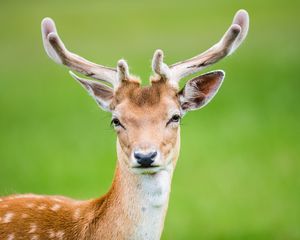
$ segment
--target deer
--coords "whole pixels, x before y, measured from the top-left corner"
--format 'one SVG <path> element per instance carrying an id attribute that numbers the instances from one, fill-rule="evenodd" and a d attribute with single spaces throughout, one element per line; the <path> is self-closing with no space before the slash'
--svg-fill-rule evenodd
<path id="1" fill-rule="evenodd" d="M 0 198 L 0 240 L 48 240 L 113 240 L 121 240 L 125 239 L 136 240 L 157 240 L 161 238 L 169 200 L 173 173 L 179 156 L 180 146 L 180 121 L 187 112 L 199 109 L 207 105 L 217 93 L 225 77 L 224 71 L 220 70 L 212 71 L 193 78 L 187 81 L 181 90 L 179 86 L 180 80 L 205 68 L 215 63 L 234 52 L 240 45 L 247 35 L 249 26 L 249 16 L 246 10 L 239 10 L 235 15 L 232 23 L 219 42 L 204 52 L 189 59 L 168 66 L 164 61 L 164 52 L 159 49 L 155 51 L 152 61 L 153 74 L 150 78 L 150 86 L 141 86 L 141 79 L 130 74 L 127 62 L 122 59 L 118 61 L 116 68 L 107 67 L 93 63 L 69 51 L 65 46 L 58 34 L 53 20 L 49 18 L 42 19 L 42 37 L 45 50 L 49 57 L 55 62 L 68 67 L 71 75 L 91 96 L 102 109 L 111 113 L 112 117 L 111 123 L 117 135 L 116 142 L 117 158 L 113 182 L 109 190 L 103 197 L 87 200 L 75 200 L 62 196 L 53 196 L 30 194 L 17 194 Z M 84 75 L 90 78 L 79 77 L 74 72 Z"/>

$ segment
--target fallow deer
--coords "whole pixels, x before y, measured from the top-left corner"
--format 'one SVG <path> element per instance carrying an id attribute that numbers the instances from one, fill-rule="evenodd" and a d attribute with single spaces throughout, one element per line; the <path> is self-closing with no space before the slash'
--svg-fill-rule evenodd
<path id="1" fill-rule="evenodd" d="M 94 81 L 82 78 L 71 72 L 70 73 L 89 93 L 101 108 L 112 113 L 112 124 L 117 134 L 117 161 L 114 179 L 111 187 L 107 194 L 99 198 L 85 201 L 77 201 L 62 196 L 24 195 L 16 195 L 0 198 L 0 240 L 28 239 L 35 240 L 57 239 L 64 240 L 88 240 L 151 239 L 155 240 L 160 239 L 167 210 L 173 172 L 178 158 L 180 143 L 180 120 L 189 111 L 199 109 L 206 105 L 216 94 L 224 78 L 224 72 L 220 70 L 207 73 L 187 81 L 183 89 L 179 90 L 179 82 L 182 78 L 195 73 L 214 63 L 235 51 L 246 37 L 249 24 L 249 18 L 246 10 L 239 10 L 234 17 L 233 22 L 220 41 L 205 52 L 192 58 L 169 66 L 163 62 L 163 52 L 158 50 L 154 53 L 152 64 L 154 75 L 150 78 L 151 86 L 141 87 L 139 79 L 129 74 L 128 64 L 123 60 L 119 61 L 116 68 L 105 67 L 91 62 L 67 50 L 57 33 L 54 21 L 46 17 L 42 22 L 42 34 L 44 46 L 48 56 L 58 64 L 62 64 L 77 72 L 100 81 Z"/>

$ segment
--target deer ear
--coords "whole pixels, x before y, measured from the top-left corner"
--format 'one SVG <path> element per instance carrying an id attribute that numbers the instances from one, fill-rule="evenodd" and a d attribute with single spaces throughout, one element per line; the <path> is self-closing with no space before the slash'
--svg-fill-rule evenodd
<path id="1" fill-rule="evenodd" d="M 190 80 L 186 83 L 184 87 L 179 93 L 179 99 L 183 113 L 191 110 L 195 110 L 203 107 L 210 102 L 210 101 L 216 94 L 222 83 L 225 76 L 224 72 L 220 70 L 214 71 L 197 77 Z"/>
<path id="2" fill-rule="evenodd" d="M 99 82 L 91 80 L 84 79 L 79 77 L 72 72 L 70 71 L 71 76 L 83 86 L 89 93 L 103 110 L 107 111 L 111 111 L 110 106 L 111 103 L 114 95 L 113 89 Z"/>

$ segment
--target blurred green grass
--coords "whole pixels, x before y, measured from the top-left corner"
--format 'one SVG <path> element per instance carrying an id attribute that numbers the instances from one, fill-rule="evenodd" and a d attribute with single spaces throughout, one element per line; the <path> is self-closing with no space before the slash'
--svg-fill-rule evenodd
<path id="1" fill-rule="evenodd" d="M 230 1 L 142 1 L 32 1 L 1 1 L 0 6 L 1 37 L 0 42 L 0 113 L 0 195 L 30 192 L 46 194 L 61 194 L 77 198 L 87 198 L 99 196 L 107 191 L 112 179 L 115 162 L 115 136 L 109 125 L 110 115 L 99 110 L 96 105 L 68 74 L 66 69 L 58 66 L 48 59 L 43 50 L 40 33 L 40 22 L 43 17 L 50 16 L 56 20 L 60 34 L 69 49 L 93 61 L 110 66 L 115 66 L 118 59 L 126 57 L 133 73 L 141 76 L 145 84 L 151 72 L 150 62 L 154 49 L 161 48 L 165 51 L 167 63 L 172 63 L 192 56 L 206 49 L 218 40 L 229 25 L 236 10 L 243 7 L 249 11 L 251 20 L 250 32 L 246 41 L 235 54 L 207 70 L 224 69 L 227 74 L 225 83 L 214 101 L 201 111 L 188 114 L 183 121 L 181 155 L 174 177 L 170 205 L 164 229 L 163 239 L 300 239 L 300 169 L 299 156 L 300 84 L 299 74 L 300 38 L 299 23 L 300 1 Z"/>

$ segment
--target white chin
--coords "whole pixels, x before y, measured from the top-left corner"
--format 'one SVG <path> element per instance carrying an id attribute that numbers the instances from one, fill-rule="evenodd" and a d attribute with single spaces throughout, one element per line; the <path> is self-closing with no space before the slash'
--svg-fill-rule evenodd
<path id="1" fill-rule="evenodd" d="M 134 172 L 132 173 L 138 174 L 142 174 L 140 175 L 147 174 L 154 174 L 159 172 L 164 169 L 162 168 L 164 167 L 158 166 L 156 167 L 151 167 L 145 168 L 137 167 L 133 167 L 130 169 Z"/>

